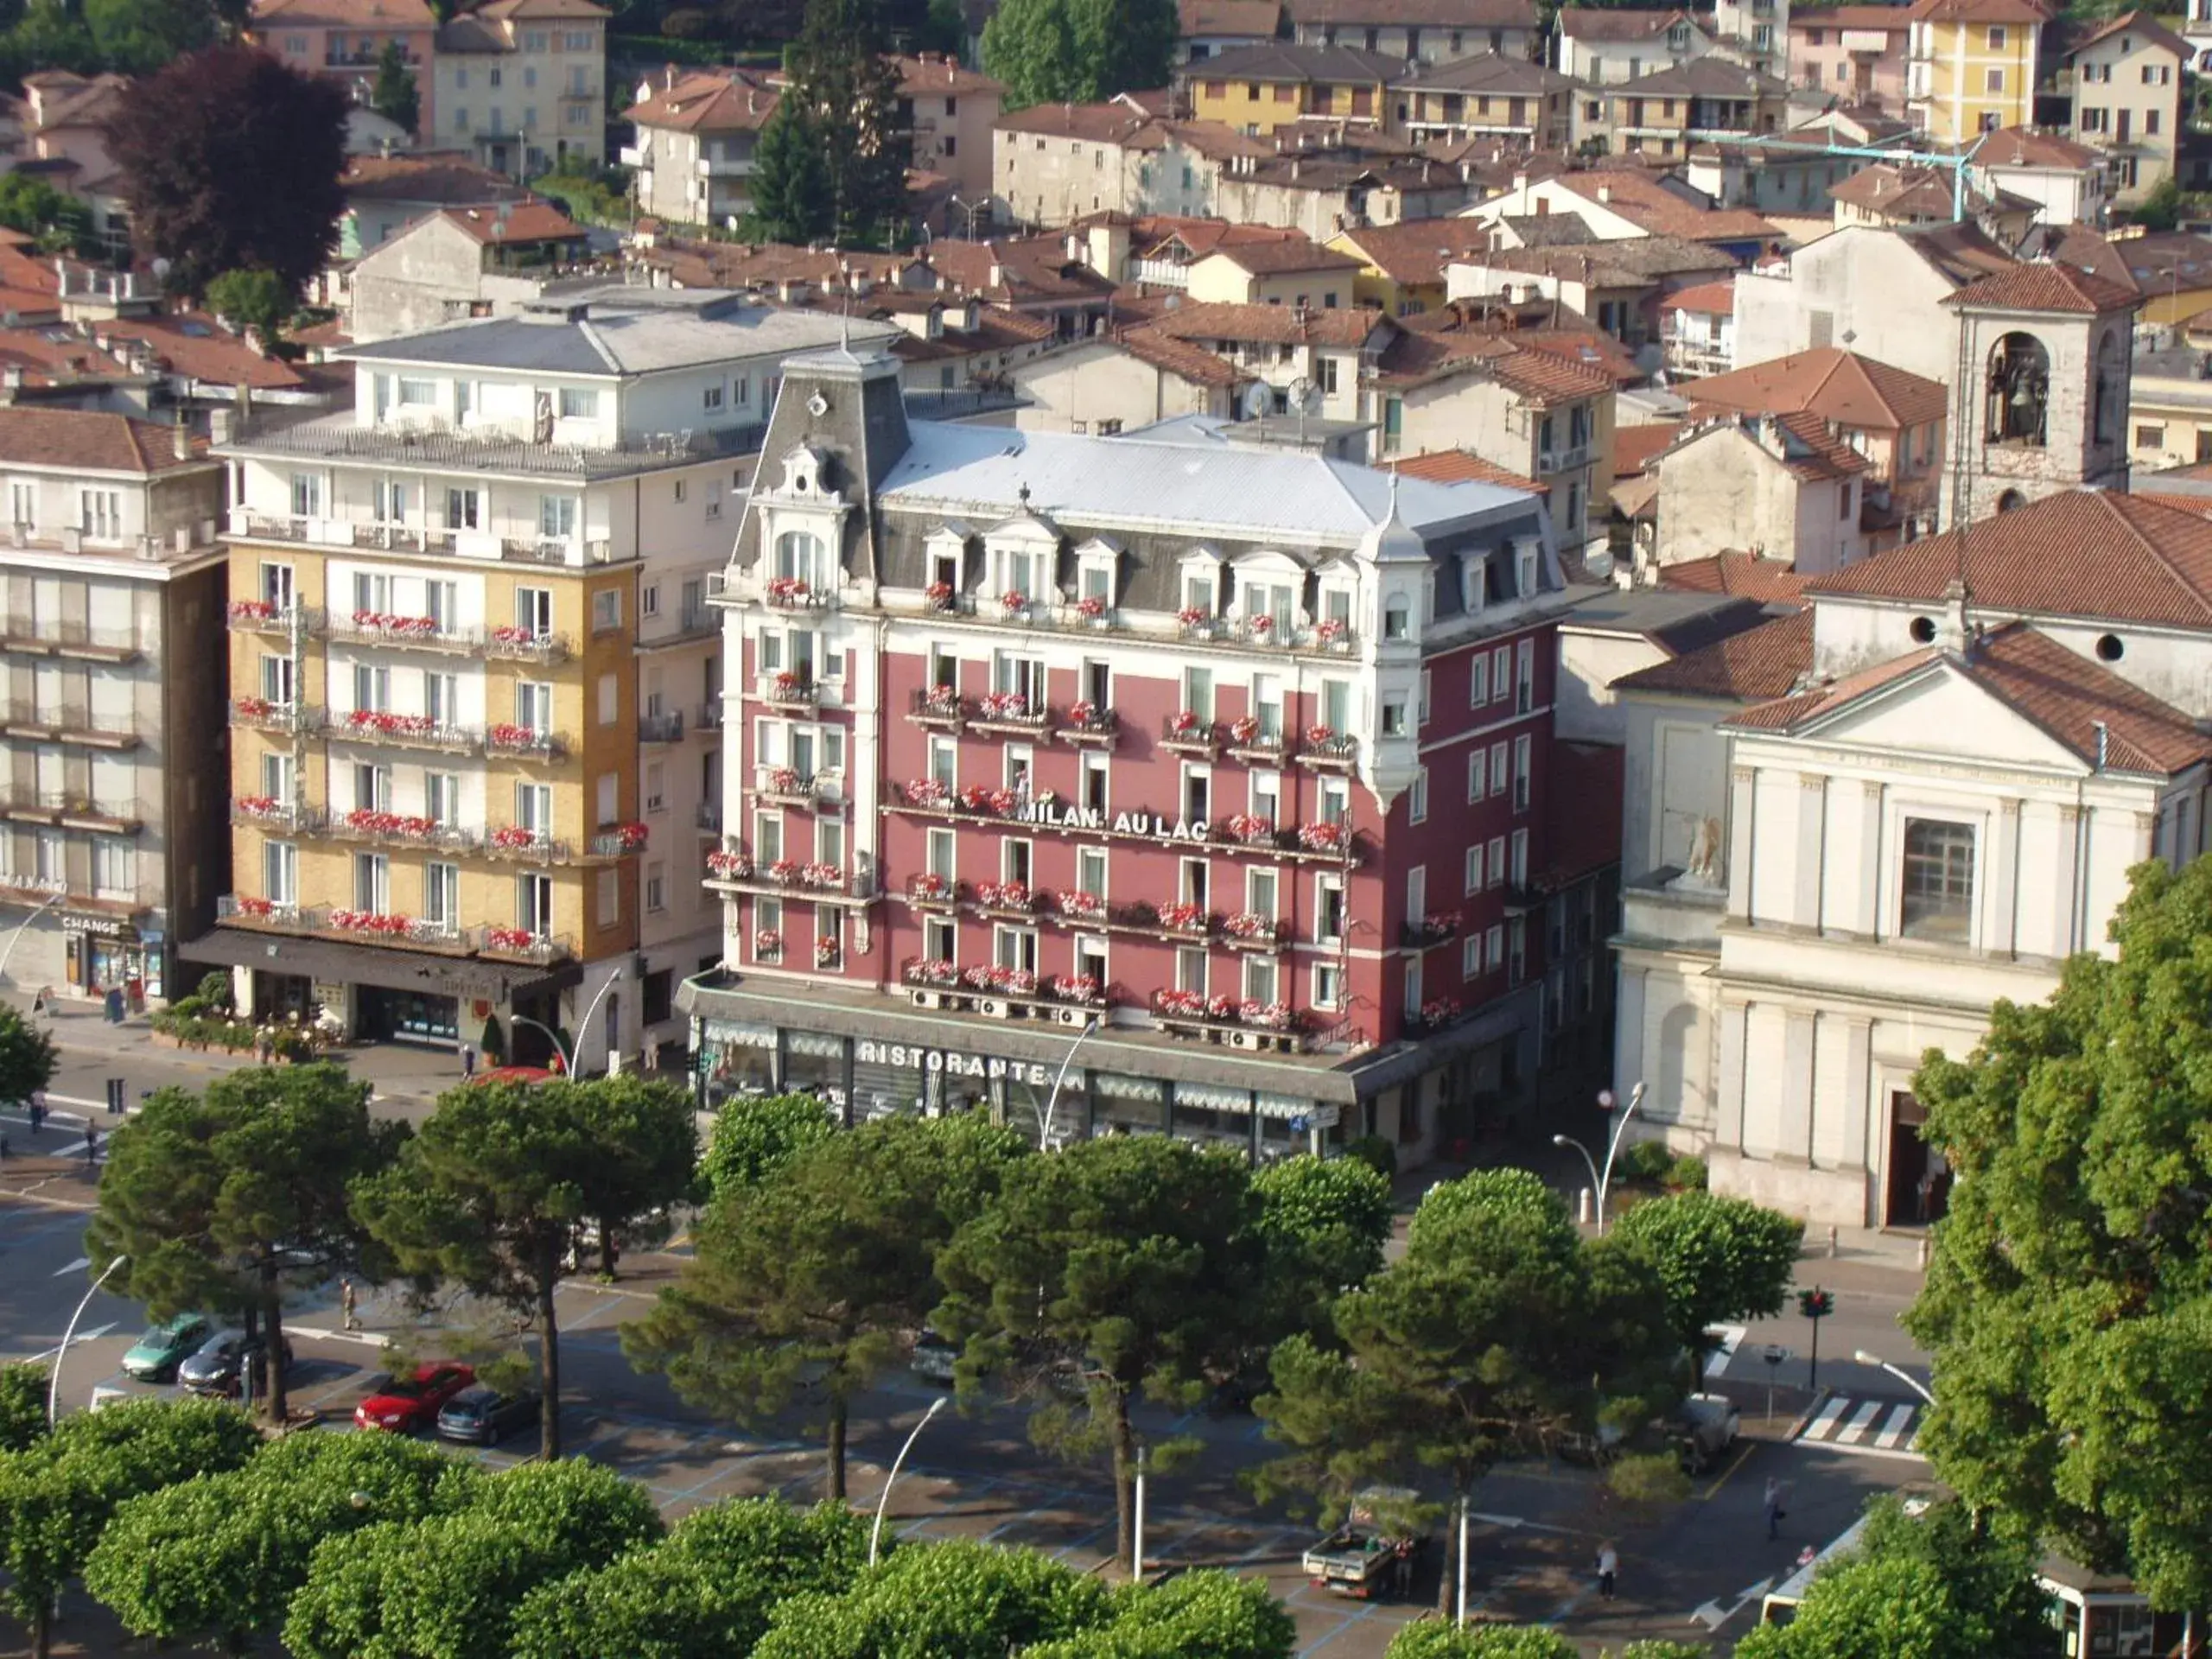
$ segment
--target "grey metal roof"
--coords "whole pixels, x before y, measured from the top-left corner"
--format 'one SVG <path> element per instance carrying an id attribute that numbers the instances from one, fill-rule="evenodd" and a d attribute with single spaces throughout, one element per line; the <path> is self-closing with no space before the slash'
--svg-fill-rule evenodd
<path id="1" fill-rule="evenodd" d="M 1354 548 L 1391 514 L 1392 475 L 1355 463 L 1306 454 L 1230 443 L 1198 428 L 1109 438 L 916 422 L 910 447 L 884 480 L 880 498 L 885 507 L 931 507 L 995 518 L 1027 488 L 1033 511 L 1082 522 L 1165 526 L 1246 540 L 1263 534 L 1304 545 Z M 1414 531 L 1440 530 L 1488 515 L 1507 518 L 1529 511 L 1531 495 L 1477 483 L 1443 485 L 1407 478 L 1397 485 L 1398 517 Z"/>
<path id="2" fill-rule="evenodd" d="M 817 349 L 839 340 L 844 320 L 822 312 L 742 305 L 721 294 L 687 293 L 688 305 L 658 298 L 660 290 L 613 290 L 619 299 L 572 295 L 562 308 L 483 320 L 357 346 L 342 354 L 348 359 L 609 378 Z M 854 340 L 874 345 L 896 338 L 900 330 L 876 323 L 854 322 L 849 330 Z"/>

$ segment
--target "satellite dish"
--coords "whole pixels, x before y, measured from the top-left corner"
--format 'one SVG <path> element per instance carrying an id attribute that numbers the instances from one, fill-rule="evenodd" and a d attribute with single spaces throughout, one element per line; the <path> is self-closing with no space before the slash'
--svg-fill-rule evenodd
<path id="1" fill-rule="evenodd" d="M 1292 381 L 1287 390 L 1287 403 L 1291 410 L 1300 414 L 1310 413 L 1318 404 L 1315 387 L 1308 377 L 1300 376 Z"/>
<path id="2" fill-rule="evenodd" d="M 173 267 L 171 260 L 165 257 L 157 257 L 151 263 L 150 269 L 157 282 L 165 283 L 167 277 Z"/>
<path id="3" fill-rule="evenodd" d="M 1267 414 L 1271 404 L 1273 397 L 1272 388 L 1262 382 L 1255 382 L 1248 387 L 1242 401 L 1243 417 L 1248 420 L 1260 419 Z"/>

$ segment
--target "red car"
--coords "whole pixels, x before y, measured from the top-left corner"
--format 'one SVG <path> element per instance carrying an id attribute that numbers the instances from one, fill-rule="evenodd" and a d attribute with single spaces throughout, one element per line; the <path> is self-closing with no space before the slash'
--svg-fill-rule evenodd
<path id="1" fill-rule="evenodd" d="M 435 1423 L 439 1410 L 455 1395 L 475 1382 L 473 1366 L 454 1362 L 430 1362 L 419 1366 L 410 1377 L 392 1377 L 383 1389 L 359 1403 L 354 1413 L 354 1423 L 360 1429 L 405 1433 L 429 1428 Z"/>

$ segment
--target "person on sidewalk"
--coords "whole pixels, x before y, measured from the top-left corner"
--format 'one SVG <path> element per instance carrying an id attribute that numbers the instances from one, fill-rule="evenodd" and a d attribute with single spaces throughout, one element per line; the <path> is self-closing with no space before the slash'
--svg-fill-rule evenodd
<path id="1" fill-rule="evenodd" d="M 1613 1541 L 1607 1540 L 1601 1543 L 1596 1557 L 1596 1567 L 1599 1593 L 1602 1599 L 1608 1600 L 1614 1599 L 1618 1564 L 1618 1558 Z"/>
<path id="2" fill-rule="evenodd" d="M 99 1135 L 96 1127 L 88 1120 L 84 1129 L 85 1155 L 88 1166 L 95 1162 L 98 1156 Z"/>
<path id="3" fill-rule="evenodd" d="M 361 1328 L 357 1313 L 357 1294 L 350 1280 L 341 1280 L 340 1301 L 344 1331 L 357 1332 Z"/>
<path id="4" fill-rule="evenodd" d="M 473 1078 L 476 1067 L 476 1049 L 471 1045 L 464 1041 L 460 1046 L 460 1058 L 462 1074 L 464 1080 Z"/>
<path id="5" fill-rule="evenodd" d="M 46 1110 L 42 1093 L 34 1093 L 28 1108 L 30 1132 L 35 1136 L 41 1132 L 46 1116 Z"/>

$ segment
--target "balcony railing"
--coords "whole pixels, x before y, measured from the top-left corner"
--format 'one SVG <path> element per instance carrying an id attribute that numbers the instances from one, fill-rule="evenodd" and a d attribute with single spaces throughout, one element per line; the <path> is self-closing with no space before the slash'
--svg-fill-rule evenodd
<path id="1" fill-rule="evenodd" d="M 1020 823 L 1026 834 L 1043 830 L 1159 844 L 1173 824 L 1162 817 L 1146 826 L 1146 813 L 1135 813 L 1135 825 L 1116 828 L 1113 815 L 1103 808 L 1083 815 L 1031 814 L 1031 807 L 1048 803 L 1019 791 L 972 785 L 956 792 L 929 779 L 893 785 L 887 809 L 986 823 Z M 1325 820 L 1291 828 L 1279 828 L 1249 815 L 1236 815 L 1211 825 L 1206 845 L 1277 859 L 1349 866 L 1361 864 L 1370 848 L 1361 834 L 1347 823 Z"/>
<path id="2" fill-rule="evenodd" d="M 491 628 L 484 639 L 484 652 L 488 658 L 543 663 L 556 663 L 566 660 L 571 653 L 571 644 L 567 635 L 512 626 Z"/>
<path id="3" fill-rule="evenodd" d="M 1289 738 L 1279 727 L 1268 728 L 1256 716 L 1246 715 L 1230 723 L 1228 753 L 1234 758 L 1251 763 L 1281 766 L 1289 752 Z"/>
<path id="4" fill-rule="evenodd" d="M 59 618 L 38 618 L 12 613 L 5 619 L 4 632 L 0 632 L 0 650 L 20 653 L 67 657 L 115 663 L 130 661 L 140 654 L 137 639 L 129 630 L 97 628 L 84 621 Z"/>
<path id="5" fill-rule="evenodd" d="M 233 825 L 261 829 L 271 834 L 304 834 L 320 828 L 324 816 L 321 810 L 299 802 L 281 802 L 267 797 L 236 796 L 232 800 L 230 819 Z"/>
<path id="6" fill-rule="evenodd" d="M 822 688 L 819 683 L 791 671 L 785 671 L 759 676 L 757 695 L 772 707 L 810 709 L 821 705 Z"/>
<path id="7" fill-rule="evenodd" d="M 280 608 L 272 601 L 256 600 L 233 600 L 227 608 L 227 626 L 233 631 L 278 633 L 288 637 L 296 631 L 308 637 L 320 637 L 327 629 L 326 613 L 321 608 L 293 607 Z"/>
<path id="8" fill-rule="evenodd" d="M 720 730 L 725 723 L 725 709 L 721 699 L 715 698 L 702 703 L 696 709 L 695 715 L 696 725 L 702 730 Z"/>
<path id="9" fill-rule="evenodd" d="M 1084 1026 L 1101 1015 L 1109 1004 L 1104 988 L 1089 976 L 1035 975 L 1027 971 L 980 964 L 962 968 L 950 961 L 910 958 L 902 963 L 900 977 L 917 1006 L 952 1013 L 968 1013 L 999 1019 L 1044 1019 L 1071 1026 Z"/>
<path id="10" fill-rule="evenodd" d="M 458 753 L 473 753 L 485 747 L 484 734 L 476 729 L 445 725 L 427 715 L 397 714 L 391 711 L 355 709 L 333 718 L 328 726 L 334 737 L 355 742 Z"/>
<path id="11" fill-rule="evenodd" d="M 605 537 L 504 537 L 481 529 L 407 524 L 353 518 L 257 512 L 235 505 L 230 512 L 229 534 L 244 538 L 359 550 L 449 556 L 575 566 L 608 563 L 613 543 Z M 537 474 L 571 472 L 561 461 L 579 452 L 505 438 L 490 442 L 461 439 L 461 451 L 511 457 L 504 469 Z M 440 464 L 429 452 L 455 443 L 452 434 L 387 432 L 356 428 L 367 439 L 360 448 L 391 450 L 388 459 L 434 468 Z M 281 433 L 257 434 L 239 447 L 294 452 Z M 473 469 L 479 463 L 459 458 L 447 465 Z"/>
<path id="12" fill-rule="evenodd" d="M 97 713 L 80 708 L 40 709 L 32 705 L 10 704 L 0 715 L 9 735 L 113 750 L 134 747 L 140 741 L 131 715 Z"/>
<path id="13" fill-rule="evenodd" d="M 448 955 L 476 954 L 493 958 L 546 964 L 575 957 L 574 940 L 525 928 L 493 925 L 465 926 L 458 922 L 342 906 L 302 906 L 246 894 L 225 894 L 217 898 L 216 912 L 219 922 L 274 931 L 330 938 L 371 946 L 422 950 Z"/>
<path id="14" fill-rule="evenodd" d="M 1332 770 L 1348 770 L 1357 760 L 1357 740 L 1351 736 L 1333 732 L 1325 728 L 1314 728 L 1306 734 L 1297 750 L 1296 759 L 1301 764 L 1313 767 Z"/>
<path id="15" fill-rule="evenodd" d="M 356 809 L 330 816 L 319 830 L 333 839 L 460 853 L 472 853 L 480 845 L 480 836 L 474 830 L 423 816 L 403 814 L 377 809 Z"/>
<path id="16" fill-rule="evenodd" d="M 949 686 L 915 689 L 910 697 L 910 720 L 920 725 L 957 730 L 963 728 L 971 713 L 971 704 Z"/>
<path id="17" fill-rule="evenodd" d="M 1185 610 L 1176 616 L 1179 636 L 1185 639 L 1268 652 L 1347 656 L 1354 651 L 1356 639 L 1347 624 L 1332 618 L 1309 624 L 1296 619 L 1286 623 L 1269 619 L 1266 626 L 1260 626 L 1260 617 L 1224 617 Z"/>
<path id="18" fill-rule="evenodd" d="M 708 854 L 708 887 L 728 891 L 760 893 L 794 899 L 832 903 L 869 904 L 882 895 L 872 867 L 846 870 L 836 866 L 785 859 L 759 866 L 746 849 L 728 846 Z"/>
<path id="19" fill-rule="evenodd" d="M 486 926 L 474 931 L 474 940 L 478 951 L 485 957 L 547 965 L 556 962 L 574 959 L 577 954 L 574 939 L 567 936 L 556 936 L 524 927 Z"/>
<path id="20" fill-rule="evenodd" d="M 485 747 L 491 754 L 556 760 L 562 760 L 571 751 L 567 737 L 544 729 L 503 722 L 488 728 L 484 737 Z"/>
<path id="21" fill-rule="evenodd" d="M 680 711 L 641 715 L 639 722 L 639 741 L 646 743 L 666 743 L 677 741 L 682 738 L 684 728 L 683 714 Z"/>
<path id="22" fill-rule="evenodd" d="M 480 627 L 464 627 L 442 623 L 429 617 L 409 617 L 359 611 L 348 616 L 333 618 L 327 625 L 327 638 L 335 642 L 474 655 L 485 648 L 485 631 Z"/>
<path id="23" fill-rule="evenodd" d="M 320 730 L 326 722 L 326 711 L 320 707 L 297 702 L 273 702 L 262 697 L 234 697 L 231 703 L 232 724 L 251 729 L 291 734 Z"/>
<path id="24" fill-rule="evenodd" d="M 1178 753 L 1202 755 L 1210 759 L 1219 752 L 1218 729 L 1215 721 L 1199 719 L 1192 711 L 1186 710 L 1163 717 L 1160 741 L 1161 747 Z"/>
<path id="25" fill-rule="evenodd" d="M 1296 1015 L 1284 1004 L 1262 1005 L 1223 995 L 1209 998 L 1198 993 L 1163 990 L 1154 993 L 1150 1005 L 1153 1016 L 1164 1030 L 1246 1049 L 1292 1052 L 1307 1046 L 1309 1040 Z"/>
<path id="26" fill-rule="evenodd" d="M 618 858 L 634 855 L 644 851 L 648 844 L 648 828 L 641 823 L 625 825 L 605 825 L 588 842 L 590 855 L 595 858 Z"/>
<path id="27" fill-rule="evenodd" d="M 755 795 L 764 803 L 812 808 L 831 792 L 836 779 L 833 773 L 801 774 L 793 768 L 779 766 L 760 766 L 755 768 Z"/>
<path id="28" fill-rule="evenodd" d="M 493 828 L 484 840 L 483 851 L 489 857 L 543 864 L 567 863 L 573 858 L 569 842 L 554 836 L 548 831 L 516 824 L 504 824 Z"/>
<path id="29" fill-rule="evenodd" d="M 1110 709 L 1101 709 L 1088 702 L 1079 702 L 1065 711 L 1058 723 L 1057 735 L 1070 743 L 1111 747 L 1116 741 L 1119 734 L 1118 713 Z"/>
<path id="30" fill-rule="evenodd" d="M 996 731 L 1027 736 L 1036 736 L 1050 728 L 1052 721 L 1052 709 L 1041 703 L 1033 706 L 1029 699 L 1019 693 L 993 691 L 979 698 L 969 723 L 975 730 L 984 732 Z"/>
<path id="31" fill-rule="evenodd" d="M 138 801 L 103 801 L 71 791 L 17 787 L 0 793 L 0 813 L 15 820 L 101 830 L 116 834 L 132 834 L 142 827 L 145 811 L 144 803 Z"/>

